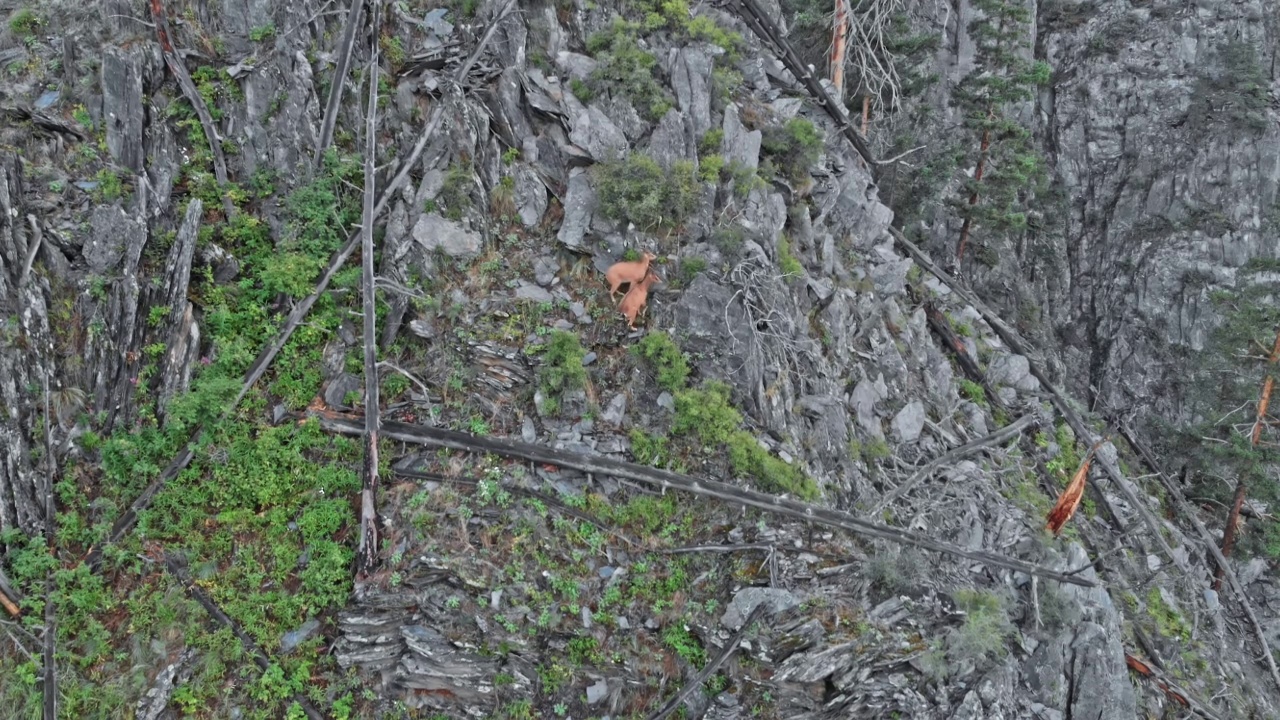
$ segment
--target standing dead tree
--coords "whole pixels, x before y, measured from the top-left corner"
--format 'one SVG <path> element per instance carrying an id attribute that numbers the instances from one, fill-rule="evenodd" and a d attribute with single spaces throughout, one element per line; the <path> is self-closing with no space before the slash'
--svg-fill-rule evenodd
<path id="1" fill-rule="evenodd" d="M 1256 414 L 1249 438 L 1250 448 L 1257 450 L 1262 438 L 1263 427 L 1269 423 L 1268 412 L 1271 397 L 1275 383 L 1272 369 L 1280 359 L 1280 329 L 1277 333 L 1271 352 L 1267 357 L 1268 370 L 1263 383 L 1256 409 Z M 1246 494 L 1245 476 L 1241 474 L 1236 487 L 1232 505 L 1224 531 L 1222 550 L 1223 558 L 1229 558 L 1232 552 Z M 1216 572 L 1213 586 L 1215 590 L 1220 589 L 1224 568 L 1220 565 Z"/>
<path id="2" fill-rule="evenodd" d="M 375 283 L 373 230 L 375 203 L 375 160 L 376 152 L 379 54 L 378 37 L 374 32 L 368 74 L 368 105 L 366 117 L 365 139 L 363 212 L 361 225 L 363 328 L 366 421 L 360 535 L 356 561 L 358 578 L 365 578 L 377 566 L 378 540 L 376 495 L 379 482 L 378 469 L 379 390 L 376 345 Z M 375 2 L 372 14 L 373 26 L 378 28 L 380 3 Z"/>

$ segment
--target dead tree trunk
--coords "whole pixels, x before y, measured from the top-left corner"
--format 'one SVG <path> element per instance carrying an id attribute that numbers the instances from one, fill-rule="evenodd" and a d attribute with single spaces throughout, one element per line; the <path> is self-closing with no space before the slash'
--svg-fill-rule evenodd
<path id="1" fill-rule="evenodd" d="M 1225 558 L 1229 558 L 1233 549 L 1237 530 L 1240 523 L 1240 514 L 1245 500 L 1246 490 L 1244 478 L 1240 477 L 1236 488 L 1232 506 L 1224 531 L 1222 553 Z M 1264 380 L 1257 407 L 1256 418 L 1250 434 L 1250 445 L 1256 449 L 1261 440 L 1262 429 L 1266 424 L 1269 405 L 1275 382 L 1272 373 L 1268 372 Z M 1267 358 L 1269 369 L 1280 360 L 1280 331 L 1278 331 L 1271 354 Z M 1220 566 L 1215 574 L 1213 587 L 1215 591 L 1220 588 L 1223 572 Z"/>
<path id="2" fill-rule="evenodd" d="M 847 0 L 835 0 L 833 27 L 833 39 L 830 66 L 831 79 L 835 90 L 835 101 L 843 103 L 844 94 L 844 70 L 849 19 L 847 8 Z"/>
<path id="3" fill-rule="evenodd" d="M 368 74 L 368 104 L 365 129 L 364 192 L 361 234 L 362 242 L 362 275 L 365 396 L 365 452 L 362 495 L 361 530 L 357 555 L 357 579 L 364 579 L 377 566 L 378 538 L 376 496 L 379 480 L 378 474 L 379 414 L 376 332 L 373 226 L 375 219 L 375 170 L 379 58 L 378 35 L 374 33 Z M 372 13 L 373 27 L 378 27 L 379 9 L 375 3 Z"/>
<path id="4" fill-rule="evenodd" d="M 979 200 L 979 192 L 977 187 L 981 182 L 984 172 L 986 158 L 990 147 L 990 131 L 986 130 L 983 134 L 980 146 L 980 152 L 974 175 L 975 189 L 971 194 L 968 203 L 971 208 L 976 205 Z M 965 218 L 962 226 L 956 254 L 957 262 L 962 261 L 970 235 L 972 224 L 972 215 Z"/>

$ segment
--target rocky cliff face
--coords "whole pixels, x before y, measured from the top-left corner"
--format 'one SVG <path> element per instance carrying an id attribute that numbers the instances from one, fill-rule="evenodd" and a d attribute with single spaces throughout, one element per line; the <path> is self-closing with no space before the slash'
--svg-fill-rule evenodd
<path id="1" fill-rule="evenodd" d="M 38 604 L 49 559 L 39 542 L 49 425 L 59 467 L 60 536 L 52 556 L 75 572 L 59 578 L 59 663 L 67 706 L 96 697 L 156 718 L 187 712 L 275 717 L 316 703 L 325 717 L 436 712 L 446 717 L 645 716 L 692 681 L 684 711 L 694 717 L 1141 717 L 1189 704 L 1222 716 L 1272 716 L 1277 696 L 1238 603 L 1210 591 L 1203 544 L 1160 484 L 1141 476 L 1133 449 L 1100 443 L 1100 459 L 1128 476 L 1092 475 L 1090 494 L 1061 540 L 1043 533 L 1044 514 L 1090 450 L 1049 404 L 1041 366 L 1088 367 L 1102 402 L 1120 408 L 1154 393 L 1172 342 L 1195 347 L 1213 315 L 1190 294 L 1186 271 L 1198 268 L 1216 283 L 1246 282 L 1239 269 L 1278 252 L 1260 208 L 1276 201 L 1277 131 L 1227 96 L 1242 48 L 1275 39 L 1274 11 L 1259 4 L 1171 11 L 1066 5 L 1039 9 L 1036 51 L 1060 69 L 1038 104 L 1055 173 L 1074 194 L 1054 241 L 970 277 L 991 299 L 1038 303 L 1048 322 L 1033 358 L 1019 353 L 966 291 L 927 271 L 889 229 L 895 218 L 869 169 L 737 8 L 640 3 L 621 9 L 586 3 L 392 3 L 370 17 L 323 3 L 107 3 L 98 11 L 16 11 L 9 24 L 10 151 L 0 176 L 0 293 L 7 311 L 0 342 L 3 566 L 13 593 Z M 936 553 L 613 476 L 483 454 L 421 452 L 405 434 L 384 449 L 382 572 L 351 584 L 359 453 L 305 418 L 362 410 L 358 293 L 340 250 L 357 220 L 366 64 L 379 47 L 378 191 L 406 171 L 377 222 L 383 416 L 411 424 L 497 436 L 810 501 L 950 547 Z M 629 334 L 599 275 L 617 260 L 649 250 L 660 277 L 639 332 Z M 208 431 L 96 574 L 79 564 L 199 425 Z M 253 360 L 314 288 L 318 299 L 267 374 L 228 417 L 219 415 Z M 1084 582 L 1059 582 L 972 559 L 977 552 L 1011 556 Z M 938 56 L 954 73 L 965 64 L 963 3 Z M 173 59 L 187 67 L 217 143 L 174 79 Z M 1256 563 L 1240 570 L 1254 603 L 1277 592 Z M 162 8 L 176 48 L 169 59 L 150 28 Z M 1196 43 L 1184 40 L 1185 12 L 1206 13 Z M 30 707 L 36 686 L 5 689 L 14 707 Z M 210 604 L 225 607 L 224 631 L 203 630 Z M 1230 227 L 1187 225 L 1212 207 Z M 1157 26 L 1141 49 L 1119 31 Z M 1128 672 L 1127 657 L 1155 666 L 1159 679 Z M 329 103 L 336 67 L 347 66 L 346 90 Z M 33 677 L 36 665 L 13 653 L 2 662 Z M 191 576 L 154 560 L 184 555 Z M 768 618 L 753 629 L 744 621 L 763 604 Z M 216 181 L 219 149 L 233 186 Z"/>

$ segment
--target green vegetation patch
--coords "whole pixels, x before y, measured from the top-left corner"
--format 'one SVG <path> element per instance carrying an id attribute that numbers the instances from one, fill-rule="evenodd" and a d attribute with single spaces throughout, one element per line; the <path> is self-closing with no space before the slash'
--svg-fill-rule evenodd
<path id="1" fill-rule="evenodd" d="M 675 161 L 670 168 L 662 168 L 654 159 L 639 153 L 634 153 L 624 159 L 599 165 L 594 171 L 601 211 L 608 217 L 624 222 L 630 222 L 645 230 L 677 226 L 697 208 L 701 195 L 697 172 L 692 161 Z"/>

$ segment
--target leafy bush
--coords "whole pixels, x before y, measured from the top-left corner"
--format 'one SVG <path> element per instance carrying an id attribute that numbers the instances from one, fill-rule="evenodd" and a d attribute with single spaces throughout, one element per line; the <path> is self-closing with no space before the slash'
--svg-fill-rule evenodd
<path id="1" fill-rule="evenodd" d="M 1269 79 L 1254 47 L 1246 41 L 1232 41 L 1217 49 L 1217 71 L 1206 73 L 1199 79 L 1192 107 L 1189 113 L 1193 129 L 1204 131 L 1214 124 L 1232 130 L 1255 132 L 1265 131 L 1268 126 L 1267 112 Z"/>
<path id="2" fill-rule="evenodd" d="M 686 360 L 678 345 L 665 332 L 654 332 L 647 335 L 642 341 L 632 348 L 632 353 L 648 361 L 655 369 L 658 385 L 673 392 L 683 389 L 690 371 Z"/>
<path id="3" fill-rule="evenodd" d="M 796 117 L 787 122 L 785 126 L 772 126 L 764 128 L 761 148 L 763 154 L 773 159 L 781 171 L 793 179 L 802 179 L 817 159 L 823 144 L 822 136 L 810 121 Z"/>
<path id="4" fill-rule="evenodd" d="M 637 42 L 638 25 L 616 17 L 611 26 L 591 36 L 587 42 L 587 50 L 594 56 L 598 63 L 588 79 L 586 86 L 591 95 L 618 93 L 629 99 L 642 116 L 652 121 L 658 120 L 673 106 L 672 99 L 659 78 L 657 60 L 652 54 L 642 49 Z"/>
<path id="5" fill-rule="evenodd" d="M 724 382 L 708 381 L 703 384 L 701 389 L 684 390 L 675 393 L 675 416 L 672 431 L 679 435 L 693 435 L 707 445 L 715 445 L 726 442 L 742 421 L 741 414 L 729 403 L 731 390 Z"/>
<path id="6" fill-rule="evenodd" d="M 543 364 L 540 371 L 540 386 L 544 393 L 552 397 L 558 397 L 565 392 L 582 388 L 586 385 L 587 374 L 582 362 L 586 354 L 575 334 L 557 329 L 551 335 L 543 354 Z"/>
<path id="7" fill-rule="evenodd" d="M 607 217 L 630 223 L 647 230 L 662 226 L 676 226 L 696 209 L 700 194 L 696 171 L 690 161 L 677 161 L 666 171 L 652 158 L 635 152 L 625 159 L 596 166 L 595 174 L 600 207 Z"/>
<path id="8" fill-rule="evenodd" d="M 804 269 L 802 265 L 794 256 L 791 251 L 789 240 L 784 236 L 780 236 L 777 248 L 778 250 L 779 265 L 785 276 L 798 276 L 804 274 Z"/>

